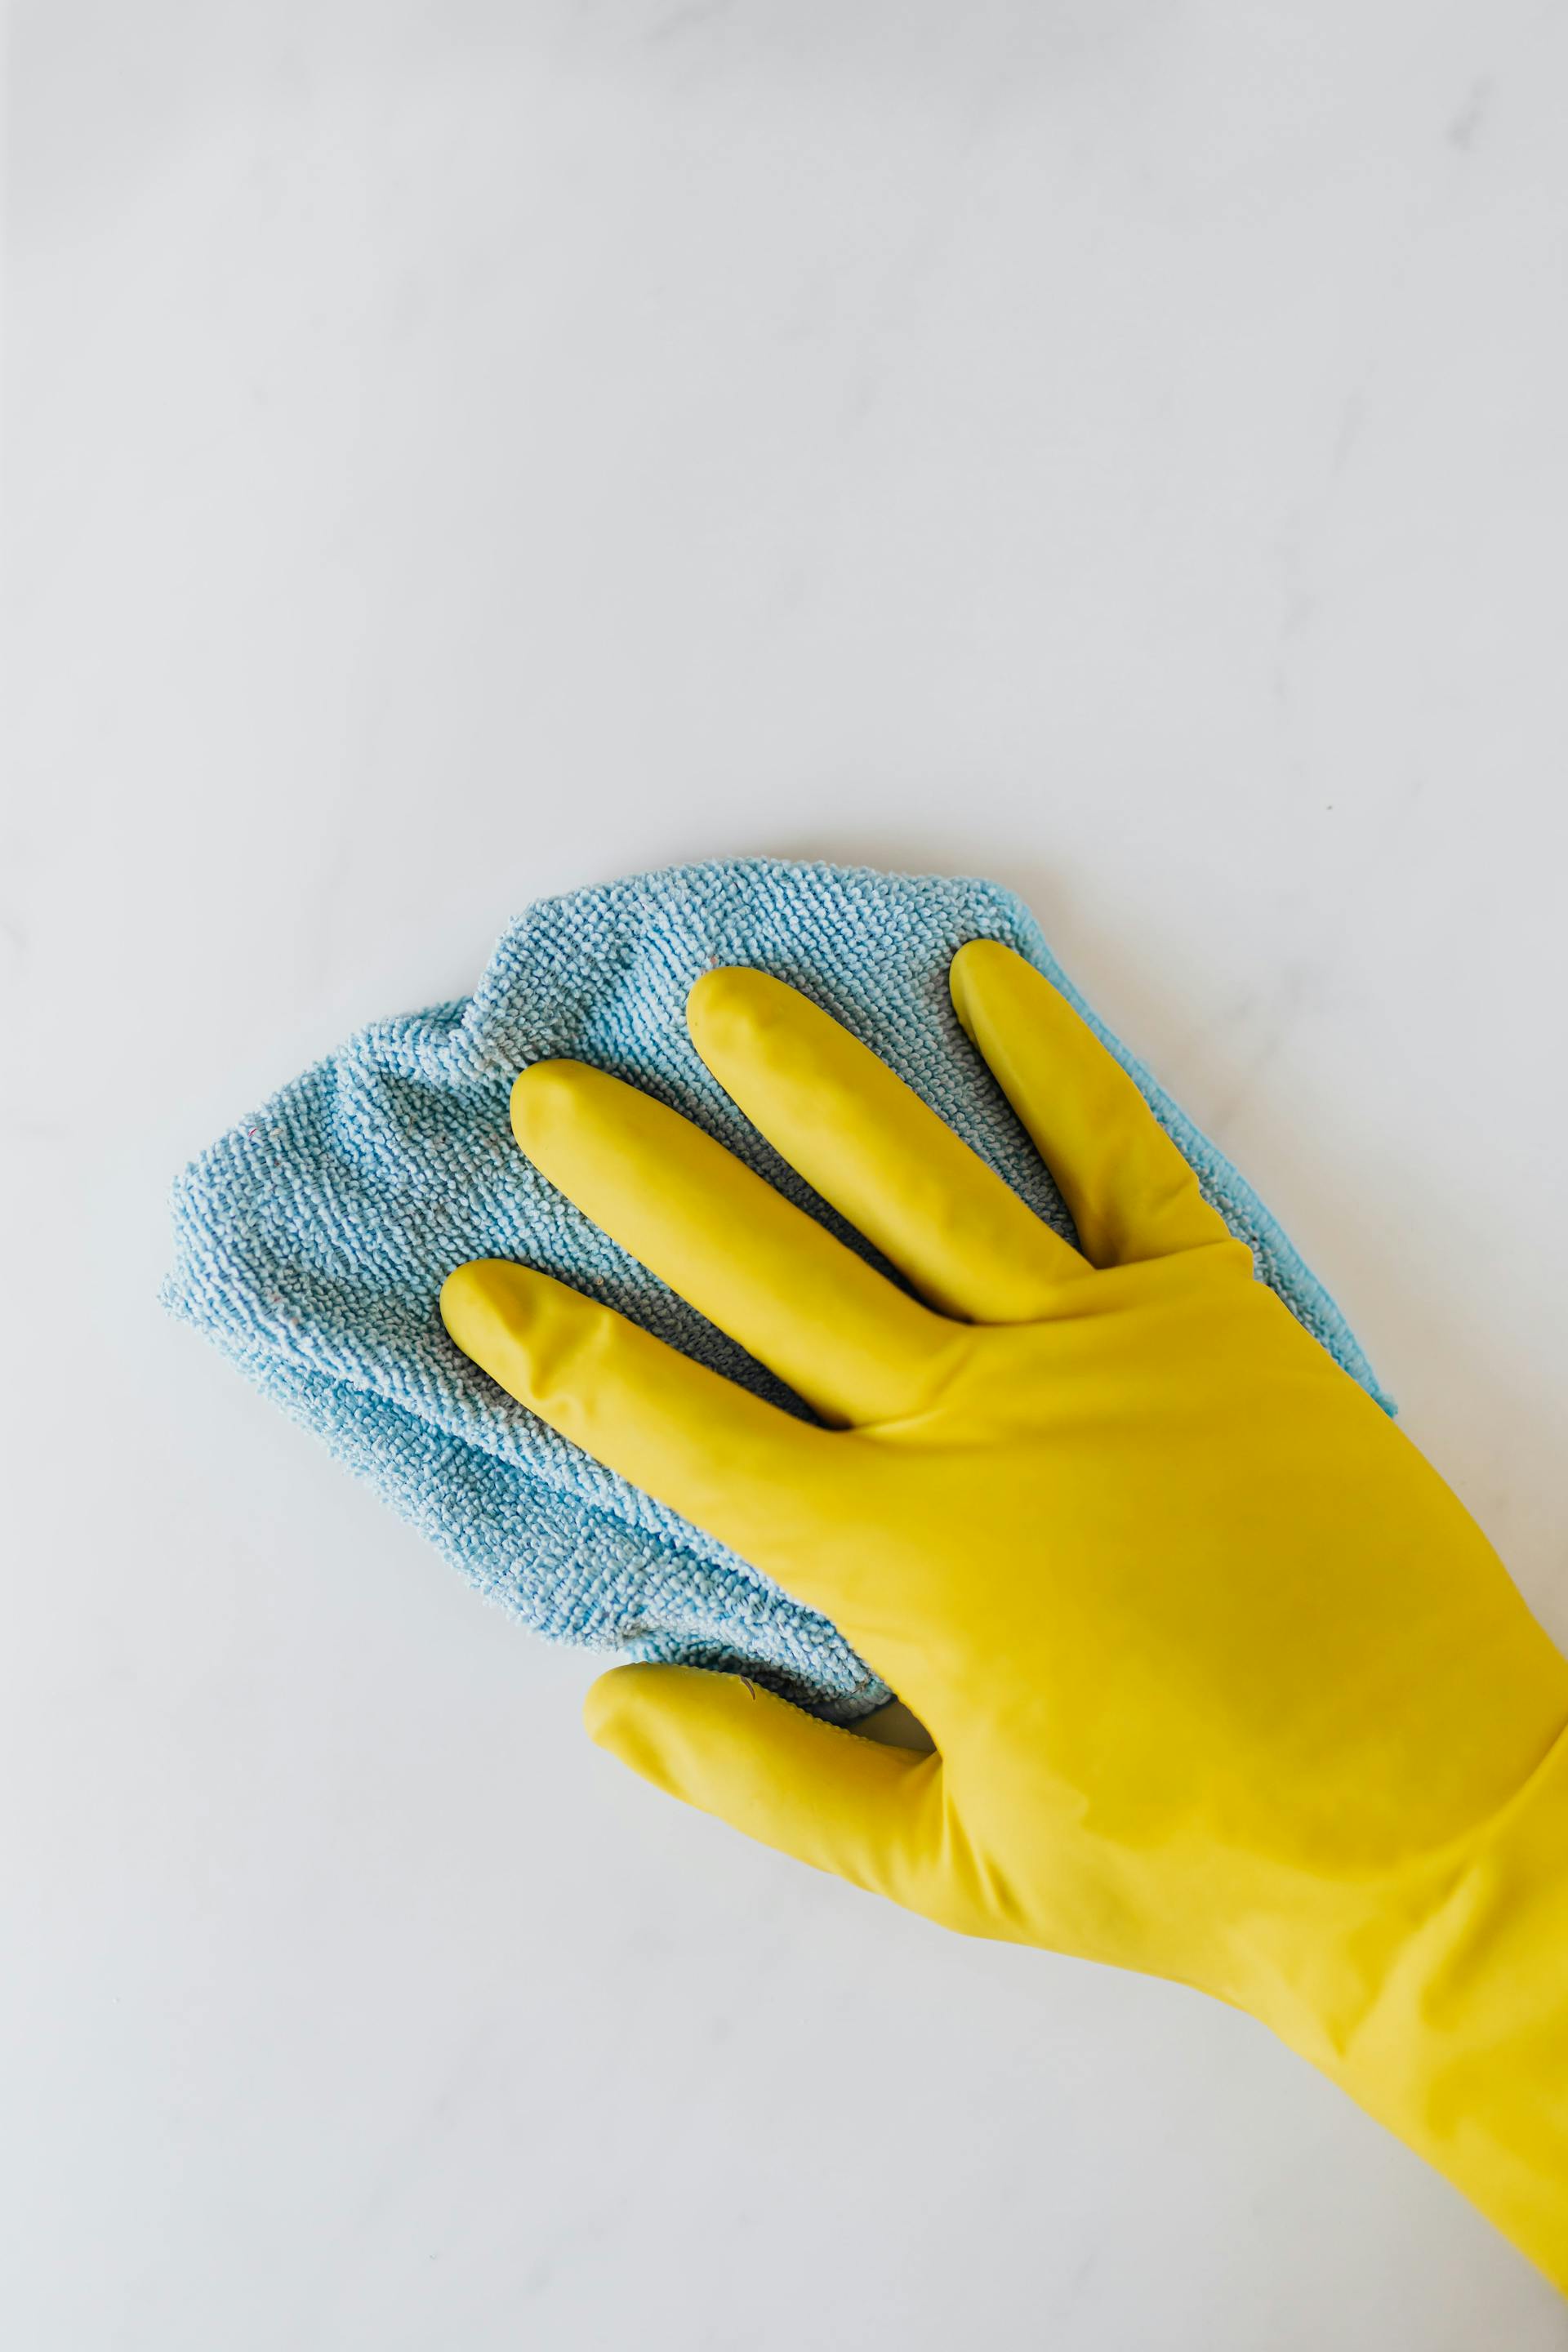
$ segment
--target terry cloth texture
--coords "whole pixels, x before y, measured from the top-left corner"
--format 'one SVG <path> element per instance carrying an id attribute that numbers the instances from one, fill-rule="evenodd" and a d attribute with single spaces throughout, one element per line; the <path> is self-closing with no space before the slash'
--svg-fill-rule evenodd
<path id="1" fill-rule="evenodd" d="M 837 1721 L 852 1721 L 886 1699 L 887 1690 L 828 1622 L 786 1597 L 767 1577 L 558 1436 L 468 1360 L 445 1335 L 437 1299 L 447 1272 L 472 1257 L 508 1257 L 544 1269 L 760 1392 L 792 1402 L 766 1372 L 591 1224 L 520 1153 L 509 1127 L 509 1090 L 519 1069 L 542 1057 L 571 1056 L 605 1067 L 673 1105 L 870 1257 L 874 1255 L 752 1129 L 700 1061 L 684 1027 L 685 997 L 705 967 L 733 963 L 763 968 L 800 988 L 880 1055 L 1056 1229 L 1073 1236 L 1058 1191 L 952 1012 L 946 973 L 955 950 L 976 936 L 1004 940 L 1049 975 L 1131 1073 L 1266 1279 L 1343 1368 L 1387 1405 L 1345 1319 L 1251 1189 L 1082 1003 L 1017 897 L 984 880 L 913 877 L 760 859 L 679 867 L 539 902 L 510 923 L 473 997 L 370 1026 L 244 1119 L 189 1168 L 174 1189 L 176 1256 L 165 1303 L 211 1339 L 264 1393 L 311 1429 L 484 1591 L 547 1636 L 630 1657 L 740 1670 Z"/>

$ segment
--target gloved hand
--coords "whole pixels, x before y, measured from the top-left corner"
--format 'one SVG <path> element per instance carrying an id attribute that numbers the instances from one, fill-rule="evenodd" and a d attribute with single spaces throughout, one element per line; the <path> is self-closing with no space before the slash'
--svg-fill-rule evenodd
<path id="1" fill-rule="evenodd" d="M 1131 1082 L 1046 980 L 1004 946 L 977 940 L 954 959 L 952 1002 L 1067 1199 L 1080 1246 L 1063 1243 L 877 1059 L 795 991 L 754 971 L 713 971 L 691 992 L 689 1030 L 707 1066 L 770 1142 L 908 1278 L 900 1290 L 679 1115 L 590 1066 L 542 1062 L 517 1079 L 511 1114 L 521 1149 L 587 1214 L 800 1394 L 818 1420 L 794 1419 L 539 1272 L 492 1260 L 458 1268 L 440 1302 L 455 1342 L 549 1423 L 829 1615 L 929 1728 L 935 1753 L 892 1747 L 826 1725 L 739 1676 L 637 1664 L 602 1676 L 586 1701 L 591 1734 L 650 1780 L 774 1845 L 963 1932 L 1029 1942 L 1184 1980 L 1252 2011 L 1436 2162 L 1568 2287 L 1568 1665 L 1537 1625 L 1480 1530 L 1415 1448 L 1260 1282 Z"/>

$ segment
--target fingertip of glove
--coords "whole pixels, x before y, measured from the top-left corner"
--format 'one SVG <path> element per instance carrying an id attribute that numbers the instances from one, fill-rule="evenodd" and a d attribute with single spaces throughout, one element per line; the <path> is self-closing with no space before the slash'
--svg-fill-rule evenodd
<path id="1" fill-rule="evenodd" d="M 635 1663 L 615 1667 L 596 1678 L 584 1696 L 582 1711 L 584 1727 L 595 1745 L 619 1753 L 620 1737 L 649 1676 L 662 1671 L 658 1667 Z"/>
<path id="2" fill-rule="evenodd" d="M 983 984 L 986 977 L 1022 961 L 1005 942 L 984 936 L 967 942 L 955 952 L 949 966 L 949 993 L 962 1021 L 964 1017 L 967 999 L 974 986 Z"/>
<path id="3" fill-rule="evenodd" d="M 700 974 L 688 993 L 686 1011 L 689 1032 L 699 1049 L 722 1052 L 744 1044 L 768 1026 L 784 999 L 795 993 L 786 983 L 758 969 L 742 965 L 713 966 Z"/>
<path id="4" fill-rule="evenodd" d="M 442 1285 L 437 1303 L 444 1328 L 457 1346 L 470 1356 L 475 1353 L 474 1340 L 493 1308 L 493 1295 L 498 1274 L 507 1266 L 507 1261 L 482 1259 L 464 1263 L 448 1273 Z"/>
<path id="5" fill-rule="evenodd" d="M 598 1075 L 589 1066 L 563 1056 L 538 1061 L 524 1068 L 513 1081 L 510 1099 L 510 1126 L 517 1143 L 528 1156 L 533 1159 L 564 1121 L 570 1121 L 581 1104 L 585 1089 Z"/>

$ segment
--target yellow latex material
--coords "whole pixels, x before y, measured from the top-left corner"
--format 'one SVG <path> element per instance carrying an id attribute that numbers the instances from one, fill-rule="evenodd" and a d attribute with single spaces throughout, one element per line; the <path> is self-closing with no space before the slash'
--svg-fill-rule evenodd
<path id="1" fill-rule="evenodd" d="M 705 974 L 688 1008 L 697 1050 L 747 1117 L 908 1280 L 900 1289 L 677 1114 L 592 1067 L 545 1062 L 518 1078 L 512 1120 L 521 1148 L 586 1213 L 800 1393 L 815 1420 L 782 1412 L 541 1273 L 495 1260 L 458 1268 L 441 1299 L 456 1343 L 548 1423 L 832 1617 L 930 1730 L 932 1753 L 830 1727 L 745 1680 L 689 1668 L 628 1665 L 602 1676 L 586 1702 L 592 1736 L 655 1783 L 785 1851 L 966 1933 L 1020 1940 L 1184 1980 L 1252 2011 L 1436 2163 L 1566 2287 L 1568 2283 L 1568 1670 L 1460 1503 L 1396 1428 L 1259 1282 L 1133 1085 L 1045 979 L 1002 945 L 980 940 L 954 959 L 953 1004 L 1068 1200 L 1080 1248 L 1059 1240 L 885 1066 L 790 987 L 744 969 Z"/>

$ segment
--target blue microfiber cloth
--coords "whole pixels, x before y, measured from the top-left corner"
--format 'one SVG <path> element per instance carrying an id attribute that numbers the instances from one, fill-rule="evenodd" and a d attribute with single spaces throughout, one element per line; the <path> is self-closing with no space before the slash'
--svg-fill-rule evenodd
<path id="1" fill-rule="evenodd" d="M 524 1160 L 509 1129 L 509 1090 L 518 1069 L 542 1057 L 578 1057 L 630 1079 L 694 1119 L 868 1256 L 875 1256 L 750 1128 L 695 1055 L 683 1022 L 687 992 L 709 965 L 752 964 L 795 984 L 878 1052 L 1052 1225 L 1071 1238 L 1071 1220 L 1021 1128 L 952 1013 L 945 975 L 957 947 L 980 936 L 1005 940 L 1050 976 L 1131 1074 L 1265 1279 L 1354 1379 L 1388 1404 L 1342 1314 L 1253 1191 L 1082 1003 L 1019 898 L 995 884 L 757 859 L 677 867 L 539 902 L 510 923 L 473 997 L 368 1027 L 234 1128 L 189 1168 L 174 1188 L 176 1264 L 163 1292 L 170 1309 L 202 1329 L 264 1393 L 310 1428 L 485 1592 L 547 1636 L 626 1656 L 742 1670 L 833 1719 L 850 1722 L 883 1702 L 888 1691 L 826 1620 L 786 1597 L 766 1576 L 572 1446 L 496 1386 L 447 1339 L 436 1302 L 445 1274 L 471 1257 L 510 1257 L 545 1269 L 763 1394 L 784 1396 L 771 1376 L 590 1223 Z"/>

